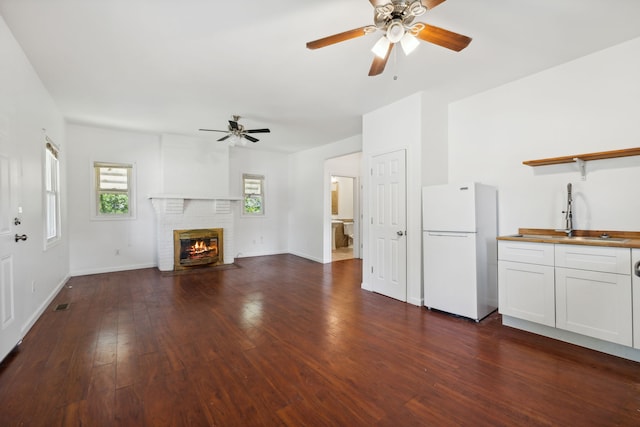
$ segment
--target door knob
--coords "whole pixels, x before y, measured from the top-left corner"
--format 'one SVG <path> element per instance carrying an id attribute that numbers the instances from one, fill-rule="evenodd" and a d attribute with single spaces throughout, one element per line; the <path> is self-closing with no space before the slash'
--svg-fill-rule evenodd
<path id="1" fill-rule="evenodd" d="M 27 236 L 26 234 L 20 235 L 16 234 L 15 236 L 15 240 L 16 242 L 21 241 L 19 240 L 25 241 L 27 240 Z"/>
<path id="2" fill-rule="evenodd" d="M 404 235 L 403 231 L 398 231 L 397 234 L 399 236 L 403 236 Z"/>
<path id="3" fill-rule="evenodd" d="M 638 261 L 637 263 L 636 261 L 634 268 L 634 272 L 636 276 L 640 277 L 640 261 Z"/>

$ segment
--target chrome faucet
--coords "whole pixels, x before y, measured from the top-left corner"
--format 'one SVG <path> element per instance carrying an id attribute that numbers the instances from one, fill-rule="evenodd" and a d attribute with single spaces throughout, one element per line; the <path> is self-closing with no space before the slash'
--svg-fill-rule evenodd
<path id="1" fill-rule="evenodd" d="M 566 211 L 562 211 L 563 214 L 565 214 L 565 230 L 557 230 L 562 231 L 566 233 L 568 237 L 572 237 L 573 233 L 573 223 L 572 200 L 572 184 L 568 182 L 567 187 L 567 206 Z"/>

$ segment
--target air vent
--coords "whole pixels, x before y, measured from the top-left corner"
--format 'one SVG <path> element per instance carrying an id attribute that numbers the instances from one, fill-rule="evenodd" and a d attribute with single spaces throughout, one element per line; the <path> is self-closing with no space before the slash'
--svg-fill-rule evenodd
<path id="1" fill-rule="evenodd" d="M 59 304 L 55 307 L 54 311 L 65 311 L 69 309 L 70 303 L 61 303 L 63 304 Z"/>

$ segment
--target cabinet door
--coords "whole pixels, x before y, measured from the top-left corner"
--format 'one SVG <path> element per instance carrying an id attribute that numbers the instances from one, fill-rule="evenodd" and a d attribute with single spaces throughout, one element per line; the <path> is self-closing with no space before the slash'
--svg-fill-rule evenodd
<path id="1" fill-rule="evenodd" d="M 631 279 L 630 275 L 614 274 L 564 268 L 556 268 L 556 326 L 561 329 L 628 346 L 632 346 L 632 308 Z"/>
<path id="2" fill-rule="evenodd" d="M 554 267 L 506 261 L 498 261 L 499 312 L 503 314 L 553 327 L 555 327 L 555 302 L 554 279 Z"/>

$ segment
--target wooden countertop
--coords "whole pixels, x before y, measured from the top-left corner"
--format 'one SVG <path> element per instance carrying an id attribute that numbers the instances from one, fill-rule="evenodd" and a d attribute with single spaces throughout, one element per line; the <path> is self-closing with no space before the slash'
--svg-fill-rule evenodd
<path id="1" fill-rule="evenodd" d="M 640 248 L 640 232 L 600 230 L 574 230 L 573 237 L 567 237 L 564 232 L 551 229 L 542 229 L 520 228 L 518 234 L 514 235 L 499 236 L 496 240 L 536 242 L 541 243 L 585 245 L 612 247 L 635 248 Z M 603 235 L 610 236 L 607 238 L 602 238 Z"/>

